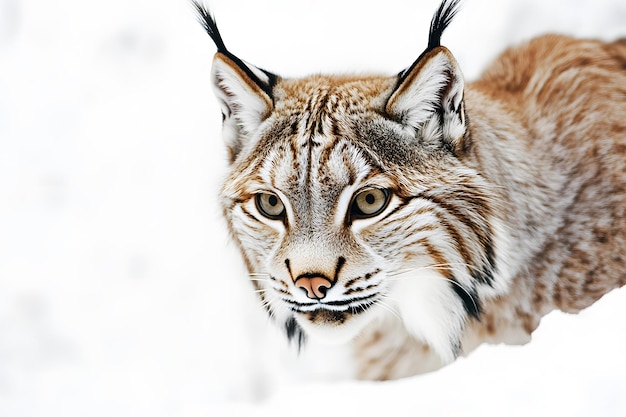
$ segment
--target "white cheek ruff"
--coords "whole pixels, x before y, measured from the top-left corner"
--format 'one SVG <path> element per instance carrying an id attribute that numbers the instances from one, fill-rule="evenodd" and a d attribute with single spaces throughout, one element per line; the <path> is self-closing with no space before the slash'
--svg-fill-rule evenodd
<path id="1" fill-rule="evenodd" d="M 452 362 L 460 352 L 460 342 L 467 314 L 461 301 L 452 288 L 450 282 L 436 271 L 424 269 L 418 271 L 405 273 L 394 285 L 389 296 L 389 302 L 395 303 L 407 331 L 414 337 L 425 342 L 435 350 L 444 362 Z"/>

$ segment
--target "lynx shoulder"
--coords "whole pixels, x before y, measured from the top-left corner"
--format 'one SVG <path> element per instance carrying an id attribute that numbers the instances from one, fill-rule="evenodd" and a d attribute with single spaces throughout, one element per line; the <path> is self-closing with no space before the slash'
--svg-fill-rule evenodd
<path id="1" fill-rule="evenodd" d="M 223 134 L 231 164 L 220 194 L 224 216 L 266 312 L 296 344 L 305 345 L 308 337 L 351 344 L 358 377 L 370 379 L 396 378 L 436 369 L 484 342 L 526 343 L 544 315 L 557 308 L 572 313 L 587 307 L 611 290 L 626 283 L 626 40 L 609 43 L 551 35 L 540 37 L 503 52 L 476 82 L 466 83 L 454 55 L 441 44 L 441 36 L 457 11 L 458 0 L 444 0 L 432 19 L 427 49 L 408 67 L 394 76 L 352 76 L 320 75 L 290 80 L 242 61 L 228 50 L 208 9 L 195 5 L 201 22 L 217 47 L 210 77 L 223 114 Z"/>

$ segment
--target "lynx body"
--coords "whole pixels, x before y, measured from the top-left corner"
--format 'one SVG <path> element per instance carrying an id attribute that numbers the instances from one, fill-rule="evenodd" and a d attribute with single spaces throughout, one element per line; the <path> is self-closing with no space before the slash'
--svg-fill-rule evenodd
<path id="1" fill-rule="evenodd" d="M 231 164 L 220 195 L 225 218 L 267 313 L 300 345 L 309 337 L 351 343 L 358 377 L 370 379 L 396 378 L 436 369 L 484 342 L 526 343 L 544 315 L 554 309 L 577 313 L 626 280 L 626 40 L 609 43 L 547 35 L 506 51 L 473 83 L 466 84 L 451 51 L 440 45 L 440 37 L 456 12 L 457 1 L 444 1 L 433 18 L 428 47 L 410 67 L 394 76 L 315 76 L 288 80 L 244 62 L 227 50 L 211 15 L 198 5 L 202 24 L 218 46 L 211 75 L 224 117 L 224 136 Z"/>

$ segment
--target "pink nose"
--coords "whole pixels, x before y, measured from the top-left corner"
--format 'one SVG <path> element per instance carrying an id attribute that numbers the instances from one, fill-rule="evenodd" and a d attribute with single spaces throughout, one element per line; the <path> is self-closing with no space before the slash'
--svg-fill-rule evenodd
<path id="1" fill-rule="evenodd" d="M 332 287 L 332 283 L 327 279 L 321 276 L 314 276 L 310 277 L 301 277 L 296 280 L 295 285 L 299 288 L 303 289 L 306 293 L 307 297 L 311 299 L 323 299 L 326 295 L 327 290 Z"/>

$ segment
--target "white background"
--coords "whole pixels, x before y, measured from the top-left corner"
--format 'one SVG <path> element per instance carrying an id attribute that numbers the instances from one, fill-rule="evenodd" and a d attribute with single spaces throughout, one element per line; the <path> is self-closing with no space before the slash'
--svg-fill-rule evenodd
<path id="1" fill-rule="evenodd" d="M 220 135 L 221 118 L 207 79 L 214 47 L 183 0 L 0 0 L 0 416 L 223 416 L 239 412 L 255 416 L 331 415 L 464 416 L 521 415 L 626 416 L 626 289 L 615 291 L 577 317 L 555 312 L 545 318 L 530 344 L 522 347 L 486 346 L 437 373 L 386 383 L 320 380 L 327 371 L 341 371 L 339 354 L 333 349 L 307 351 L 300 359 L 266 320 L 254 297 L 234 248 L 229 243 L 216 201 L 217 187 L 227 168 Z M 397 72 L 410 64 L 425 46 L 430 18 L 439 1 L 302 0 L 213 0 L 212 4 L 228 48 L 244 59 L 287 77 L 316 72 Z M 626 36 L 626 3 L 622 0 L 468 0 L 443 39 L 471 80 L 505 46 L 548 31 L 609 39 Z"/>

